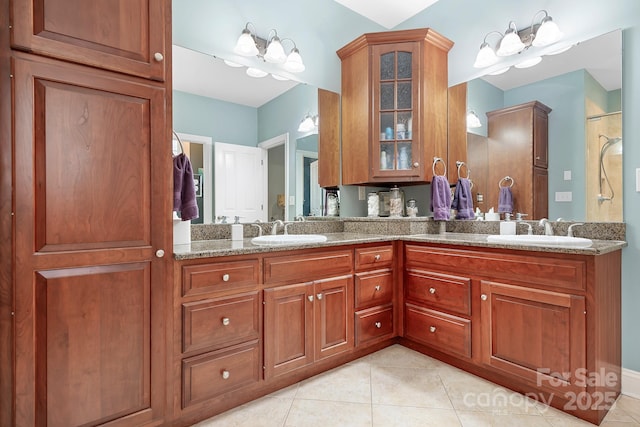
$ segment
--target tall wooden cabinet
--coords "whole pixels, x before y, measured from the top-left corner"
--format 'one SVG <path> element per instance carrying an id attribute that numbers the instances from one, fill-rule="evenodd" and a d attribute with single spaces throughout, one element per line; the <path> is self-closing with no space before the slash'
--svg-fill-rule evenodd
<path id="1" fill-rule="evenodd" d="M 488 200 L 488 206 L 498 207 L 499 182 L 506 176 L 513 178 L 512 192 L 514 200 L 514 212 L 526 213 L 530 219 L 539 219 L 548 216 L 548 116 L 552 109 L 537 101 L 527 103 L 488 112 L 488 158 L 491 166 L 488 170 L 488 183 L 486 189 L 486 196 Z M 511 184 L 507 182 L 502 185 Z"/>
<path id="2" fill-rule="evenodd" d="M 447 158 L 447 82 L 448 77 L 447 56 L 453 43 L 431 29 L 410 30 L 364 34 L 339 50 L 338 54 L 342 62 L 342 184 L 418 183 L 431 181 L 433 157 Z"/>
<path id="3" fill-rule="evenodd" d="M 166 417 L 166 333 L 168 288 L 172 276 L 167 267 L 171 257 L 171 152 L 168 119 L 171 102 L 170 79 L 170 1 L 128 1 L 114 8 L 105 3 L 50 0 L 3 2 L 3 16 L 11 16 L 10 34 L 2 34 L 2 72 L 10 62 L 12 79 L 3 72 L 3 98 L 9 95 L 13 104 L 11 117 L 3 104 L 1 129 L 11 128 L 12 138 L 2 139 L 2 152 L 13 155 L 13 188 L 2 180 L 3 203 L 12 207 L 13 228 L 2 227 L 3 241 L 12 241 L 12 285 L 6 285 L 7 270 L 3 270 L 2 294 L 9 292 L 14 301 L 12 322 L 14 334 L 2 327 L 2 342 L 12 344 L 0 356 L 3 366 L 13 352 L 10 372 L 2 370 L 2 425 L 81 426 L 107 423 L 114 426 L 156 425 Z M 1 300 L 4 325 L 7 300 Z"/>
<path id="4" fill-rule="evenodd" d="M 340 95 L 334 92 L 322 89 L 318 89 L 318 114 L 320 118 L 318 126 L 318 183 L 321 188 L 337 188 L 340 183 Z"/>

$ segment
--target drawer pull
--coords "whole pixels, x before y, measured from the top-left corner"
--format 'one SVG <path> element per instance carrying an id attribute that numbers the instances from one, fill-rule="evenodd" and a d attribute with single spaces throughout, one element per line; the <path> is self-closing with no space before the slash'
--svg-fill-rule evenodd
<path id="1" fill-rule="evenodd" d="M 224 282 L 228 282 L 230 278 L 230 275 L 229 274 L 225 274 L 222 277 L 222 279 Z"/>
<path id="2" fill-rule="evenodd" d="M 381 259 L 381 255 L 380 254 L 376 254 L 374 257 L 374 261 L 379 261 Z"/>
<path id="3" fill-rule="evenodd" d="M 380 285 L 376 285 L 375 287 L 375 291 L 379 291 L 381 290 L 381 286 Z"/>
<path id="4" fill-rule="evenodd" d="M 487 299 L 487 295 L 486 294 L 482 294 L 481 296 L 481 300 L 484 301 L 488 300 Z"/>
<path id="5" fill-rule="evenodd" d="M 434 294 L 436 293 L 436 289 L 432 287 L 430 289 L 429 287 L 429 292 L 430 294 Z"/>
<path id="6" fill-rule="evenodd" d="M 429 330 L 431 333 L 435 333 L 436 332 L 436 328 L 435 326 L 431 326 L 430 325 Z"/>
<path id="7" fill-rule="evenodd" d="M 376 328 L 380 329 L 382 325 L 381 326 L 381 322 L 375 322 L 375 324 Z"/>
<path id="8" fill-rule="evenodd" d="M 313 295 L 309 295 L 308 298 L 308 299 L 311 303 L 312 301 L 313 303 L 314 297 Z"/>
<path id="9" fill-rule="evenodd" d="M 230 323 L 230 319 L 226 317 L 222 318 L 222 323 L 224 326 L 228 326 Z"/>
<path id="10" fill-rule="evenodd" d="M 318 293 L 316 296 L 318 300 L 322 300 L 323 296 L 321 293 Z"/>
<path id="11" fill-rule="evenodd" d="M 221 373 L 221 375 L 222 379 L 226 380 L 227 379 L 230 377 L 230 372 L 227 370 L 223 370 Z"/>

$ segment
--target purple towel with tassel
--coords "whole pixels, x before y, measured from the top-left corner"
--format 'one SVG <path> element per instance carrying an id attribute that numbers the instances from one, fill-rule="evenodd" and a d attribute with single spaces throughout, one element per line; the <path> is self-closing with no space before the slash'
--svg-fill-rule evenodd
<path id="1" fill-rule="evenodd" d="M 513 213 L 513 197 L 510 186 L 505 186 L 500 188 L 498 204 L 498 213 Z"/>
<path id="2" fill-rule="evenodd" d="M 183 152 L 173 158 L 174 186 L 174 194 L 173 211 L 181 211 L 181 219 L 184 221 L 199 218 L 199 212 L 196 200 L 196 194 L 192 166 L 188 157 Z"/>
<path id="3" fill-rule="evenodd" d="M 475 216 L 470 182 L 468 178 L 459 178 L 459 179 L 456 185 L 454 196 L 451 208 L 457 210 L 456 219 L 474 219 Z"/>
<path id="4" fill-rule="evenodd" d="M 449 184 L 447 178 L 443 176 L 434 175 L 431 184 L 431 201 L 430 206 L 434 220 L 449 220 L 450 216 L 451 202 L 451 194 Z"/>

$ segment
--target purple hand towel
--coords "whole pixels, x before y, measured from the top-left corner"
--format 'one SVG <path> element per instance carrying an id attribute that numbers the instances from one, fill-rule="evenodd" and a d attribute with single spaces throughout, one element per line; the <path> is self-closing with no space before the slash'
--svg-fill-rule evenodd
<path id="1" fill-rule="evenodd" d="M 443 176 L 434 175 L 431 184 L 431 201 L 430 206 L 434 220 L 447 220 L 450 218 L 451 200 L 451 194 L 449 184 L 447 178 Z"/>
<path id="2" fill-rule="evenodd" d="M 196 200 L 196 194 L 192 166 L 188 157 L 182 153 L 173 158 L 174 168 L 174 204 L 173 211 L 181 211 L 181 219 L 185 221 L 198 218 L 199 212 Z"/>
<path id="3" fill-rule="evenodd" d="M 510 186 L 504 186 L 500 188 L 498 204 L 498 213 L 509 213 L 513 212 L 513 197 Z"/>
<path id="4" fill-rule="evenodd" d="M 459 178 L 459 179 L 456 185 L 454 196 L 451 208 L 457 210 L 456 219 L 473 219 L 475 218 L 471 188 L 470 182 L 468 178 Z"/>

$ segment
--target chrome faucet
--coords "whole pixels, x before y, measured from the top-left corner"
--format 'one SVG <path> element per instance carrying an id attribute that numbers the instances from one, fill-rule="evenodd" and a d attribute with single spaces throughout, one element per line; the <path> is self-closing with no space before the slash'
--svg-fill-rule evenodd
<path id="1" fill-rule="evenodd" d="M 279 225 L 284 227 L 284 223 L 283 221 L 278 219 L 279 220 L 275 220 L 273 225 L 272 227 L 271 234 L 276 236 Z"/>
<path id="2" fill-rule="evenodd" d="M 573 227 L 578 226 L 584 225 L 584 223 L 574 223 L 569 226 L 568 229 L 567 235 L 570 237 L 574 237 L 574 234 Z"/>
<path id="3" fill-rule="evenodd" d="M 542 218 L 539 222 L 539 226 L 543 226 L 545 231 L 545 235 L 552 236 L 554 235 L 552 226 L 550 222 L 549 222 L 547 218 Z"/>

